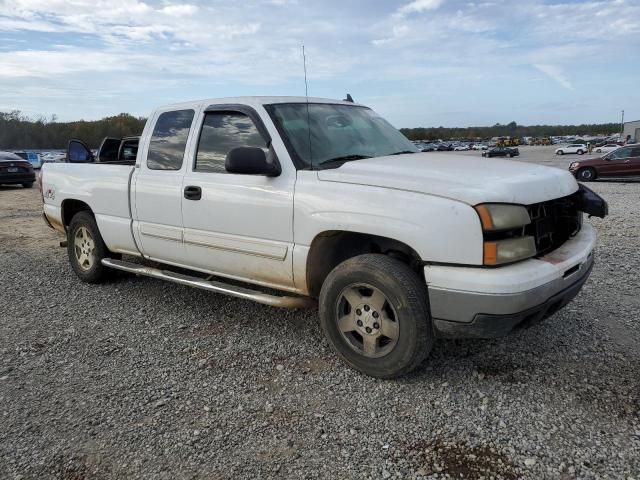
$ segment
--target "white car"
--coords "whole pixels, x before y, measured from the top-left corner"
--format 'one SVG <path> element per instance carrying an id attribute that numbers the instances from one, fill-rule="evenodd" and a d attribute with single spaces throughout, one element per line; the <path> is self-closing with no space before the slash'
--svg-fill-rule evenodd
<path id="1" fill-rule="evenodd" d="M 594 151 L 597 153 L 608 153 L 617 149 L 621 146 L 617 144 L 604 144 L 606 145 L 600 147 L 596 147 Z"/>
<path id="2" fill-rule="evenodd" d="M 466 151 L 470 150 L 469 146 L 467 145 L 460 145 L 455 147 L 454 146 L 454 151 Z"/>
<path id="3" fill-rule="evenodd" d="M 42 189 L 46 222 L 66 236 L 67 253 L 72 269 L 83 282 L 98 283 L 119 270 L 280 307 L 299 308 L 318 305 L 321 328 L 332 347 L 349 366 L 374 377 L 393 378 L 418 366 L 427 356 L 437 338 L 487 338 L 501 336 L 539 322 L 564 306 L 577 294 L 589 276 L 594 260 L 595 230 L 582 214 L 607 215 L 606 202 L 576 181 L 568 171 L 533 164 L 442 153 L 420 153 L 410 141 L 368 107 L 350 102 L 300 97 L 239 97 L 196 101 L 161 107 L 150 115 L 139 142 L 136 159 L 127 164 L 96 163 L 88 148 L 77 139 L 68 143 L 68 163 L 48 163 L 43 166 Z M 80 289 L 90 295 L 102 295 L 105 289 Z M 233 304 L 241 316 L 250 311 L 239 303 Z M 216 321 L 215 302 L 211 302 L 210 320 Z M 125 303 L 132 295 L 123 294 L 117 300 Z M 161 293 L 152 297 L 163 303 Z"/>
<path id="4" fill-rule="evenodd" d="M 585 144 L 570 144 L 570 145 L 563 147 L 558 148 L 554 151 L 556 155 L 571 154 L 577 154 L 581 155 L 587 152 L 589 150 Z"/>
<path id="5" fill-rule="evenodd" d="M 472 148 L 474 150 L 487 150 L 488 148 L 488 146 L 487 145 L 479 144 L 474 144 Z"/>

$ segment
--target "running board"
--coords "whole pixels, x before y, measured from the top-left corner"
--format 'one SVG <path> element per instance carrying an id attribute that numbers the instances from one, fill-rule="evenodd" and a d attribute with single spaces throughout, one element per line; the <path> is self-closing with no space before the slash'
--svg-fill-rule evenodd
<path id="1" fill-rule="evenodd" d="M 163 270 L 129 262 L 108 258 L 104 258 L 101 263 L 107 267 L 127 272 L 164 280 L 217 293 L 254 301 L 263 304 L 271 306 L 287 308 L 308 308 L 315 305 L 315 301 L 309 297 L 297 296 L 282 296 L 272 295 L 258 291 L 214 281 L 209 281 L 198 277 L 186 275 L 167 270 Z"/>

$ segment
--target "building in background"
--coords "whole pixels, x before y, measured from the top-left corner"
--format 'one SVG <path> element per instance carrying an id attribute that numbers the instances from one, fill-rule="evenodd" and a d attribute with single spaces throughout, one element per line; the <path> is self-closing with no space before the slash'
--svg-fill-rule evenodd
<path id="1" fill-rule="evenodd" d="M 625 122 L 624 124 L 622 140 L 625 141 L 630 135 L 631 143 L 640 143 L 640 120 L 635 121 Z"/>

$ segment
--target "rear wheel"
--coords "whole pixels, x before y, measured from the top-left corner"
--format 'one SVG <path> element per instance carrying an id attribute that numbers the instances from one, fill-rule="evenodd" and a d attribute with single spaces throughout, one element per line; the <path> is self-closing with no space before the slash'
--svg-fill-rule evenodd
<path id="1" fill-rule="evenodd" d="M 512 156 L 512 154 L 511 153 L 507 153 L 506 156 L 507 158 L 511 158 Z"/>
<path id="2" fill-rule="evenodd" d="M 558 155 L 562 155 L 564 154 L 563 150 L 559 150 L 555 153 Z"/>
<path id="3" fill-rule="evenodd" d="M 108 258 L 113 256 L 108 250 L 101 236 L 94 218 L 91 213 L 84 211 L 76 214 L 72 219 L 67 231 L 67 247 L 69 260 L 74 271 L 79 278 L 88 283 L 99 283 L 114 275 L 114 271 L 103 266 L 101 262 L 103 258 Z"/>
<path id="4" fill-rule="evenodd" d="M 27 183 L 22 183 L 22 186 L 25 188 L 32 188 L 33 186 L 33 182 L 25 182 Z"/>
<path id="5" fill-rule="evenodd" d="M 579 170 L 577 176 L 579 180 L 584 181 L 591 181 L 595 180 L 597 175 L 594 169 L 590 167 L 586 167 L 588 168 L 583 168 Z"/>
<path id="6" fill-rule="evenodd" d="M 322 287 L 319 300 L 321 328 L 337 354 L 351 367 L 365 374 L 380 378 L 393 378 L 409 372 L 421 363 L 431 350 L 434 338 L 428 307 L 427 291 L 424 282 L 405 264 L 393 258 L 378 254 L 365 254 L 347 260 L 339 265 L 329 274 Z"/>

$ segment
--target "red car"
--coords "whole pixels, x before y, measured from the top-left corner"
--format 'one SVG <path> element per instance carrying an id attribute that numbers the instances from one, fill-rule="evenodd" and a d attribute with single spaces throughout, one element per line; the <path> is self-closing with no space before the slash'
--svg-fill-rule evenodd
<path id="1" fill-rule="evenodd" d="M 592 181 L 598 178 L 615 177 L 628 177 L 635 176 L 640 177 L 640 144 L 629 144 L 621 147 L 601 157 L 572 162 L 569 167 L 569 171 L 580 181 Z"/>

